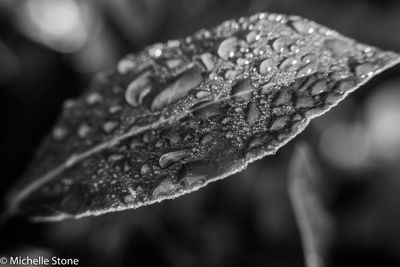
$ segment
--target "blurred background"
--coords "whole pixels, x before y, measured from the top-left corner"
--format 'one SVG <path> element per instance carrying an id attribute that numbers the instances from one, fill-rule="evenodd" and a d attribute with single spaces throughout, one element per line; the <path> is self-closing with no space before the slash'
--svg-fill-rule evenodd
<path id="1" fill-rule="evenodd" d="M 400 1 L 392 0 L 228 0 L 111 0 L 0 0 L 0 196 L 4 195 L 23 173 L 45 133 L 50 130 L 60 111 L 62 102 L 66 99 L 79 96 L 97 72 L 112 69 L 119 58 L 128 53 L 135 52 L 152 43 L 185 36 L 203 27 L 210 27 L 227 19 L 259 12 L 276 12 L 300 15 L 332 28 L 359 41 L 390 50 L 400 51 Z M 276 156 L 260 160 L 241 173 L 173 201 L 167 201 L 148 207 L 101 216 L 46 224 L 31 223 L 21 218 L 14 218 L 0 229 L 0 256 L 55 256 L 80 259 L 80 266 L 194 266 L 304 266 L 300 237 L 287 193 L 288 163 L 293 151 L 293 143 L 278 151 Z M 400 266 L 400 68 L 394 68 L 360 89 L 328 114 L 313 121 L 310 127 L 291 143 L 303 139 L 310 143 L 324 180 L 319 189 L 334 220 L 335 230 L 330 253 L 330 266 Z"/>

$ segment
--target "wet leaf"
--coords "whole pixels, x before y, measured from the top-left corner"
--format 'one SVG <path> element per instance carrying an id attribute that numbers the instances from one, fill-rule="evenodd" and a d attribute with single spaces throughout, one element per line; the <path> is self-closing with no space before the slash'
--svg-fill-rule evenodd
<path id="1" fill-rule="evenodd" d="M 291 159 L 289 170 L 288 191 L 301 237 L 304 252 L 305 266 L 310 267 L 321 267 L 326 266 L 327 258 L 334 228 L 332 215 L 327 210 L 319 191 L 322 183 L 322 179 L 321 174 L 313 157 L 311 149 L 305 143 L 300 143 L 296 148 Z"/>
<path id="2" fill-rule="evenodd" d="M 225 22 L 211 30 L 202 30 L 184 39 L 153 45 L 137 54 L 128 56 L 120 61 L 115 72 L 100 74 L 80 99 L 66 102 L 60 119 L 53 131 L 45 140 L 25 178 L 11 195 L 10 210 L 45 220 L 55 220 L 71 217 L 79 217 L 138 207 L 182 195 L 242 170 L 251 162 L 274 153 L 305 128 L 311 119 L 322 114 L 372 77 L 400 61 L 397 54 L 358 43 L 318 24 L 299 17 L 265 13 Z"/>

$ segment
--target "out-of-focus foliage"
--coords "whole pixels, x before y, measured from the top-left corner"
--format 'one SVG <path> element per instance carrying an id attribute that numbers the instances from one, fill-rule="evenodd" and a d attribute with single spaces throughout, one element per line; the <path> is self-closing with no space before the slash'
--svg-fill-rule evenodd
<path id="1" fill-rule="evenodd" d="M 36 0 L 2 0 L 0 4 L 0 115 L 1 121 L 0 142 L 1 182 L 0 191 L 4 194 L 22 174 L 33 155 L 34 149 L 54 122 L 60 111 L 62 101 L 80 94 L 94 73 L 101 69 L 110 69 L 125 53 L 137 51 L 148 44 L 187 35 L 202 27 L 209 27 L 229 18 L 265 11 L 300 15 L 321 23 L 357 40 L 390 50 L 398 50 L 400 40 L 395 27 L 400 21 L 400 2 L 391 0 L 346 1 L 288 0 L 213 1 L 209 0 L 188 1 L 184 0 L 156 1 L 69 1 L 70 18 L 76 18 L 77 22 L 57 26 L 67 30 L 74 25 L 80 25 L 78 32 L 87 32 L 79 38 L 69 31 L 76 48 L 64 50 L 58 46 L 59 36 L 48 37 L 39 30 L 41 23 L 30 22 L 38 32 L 27 34 L 24 21 L 34 17 L 44 17 L 51 21 L 53 16 L 46 16 L 38 9 L 50 1 Z M 303 266 L 300 241 L 286 193 L 287 161 L 292 152 L 289 145 L 272 158 L 260 161 L 229 180 L 214 184 L 199 192 L 146 209 L 107 215 L 97 218 L 46 225 L 28 223 L 16 217 L 1 229 L 1 254 L 13 255 L 25 251 L 47 251 L 48 255 L 78 257 L 84 266 L 122 266 L 126 264 L 137 265 L 141 263 L 169 266 Z M 325 181 L 322 192 L 337 223 L 337 232 L 333 243 L 332 266 L 400 266 L 400 217 L 398 205 L 400 201 L 400 182 L 398 125 L 399 70 L 395 70 L 361 89 L 338 108 L 316 121 L 300 136 L 309 141 L 320 158 Z M 25 14 L 31 8 L 32 15 Z M 66 45 L 71 41 L 60 42 Z"/>

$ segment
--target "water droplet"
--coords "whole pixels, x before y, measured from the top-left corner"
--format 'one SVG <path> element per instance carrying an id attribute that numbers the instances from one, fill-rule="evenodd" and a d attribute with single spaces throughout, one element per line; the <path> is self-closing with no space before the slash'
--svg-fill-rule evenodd
<path id="1" fill-rule="evenodd" d="M 275 51 L 281 53 L 285 51 L 288 51 L 287 43 L 287 39 L 283 37 L 279 37 L 273 42 L 272 46 Z"/>
<path id="2" fill-rule="evenodd" d="M 130 59 L 125 58 L 121 60 L 120 60 L 117 67 L 118 71 L 120 74 L 124 74 L 131 70 L 135 67 L 135 65 L 134 61 Z"/>
<path id="3" fill-rule="evenodd" d="M 251 81 L 250 79 L 246 79 L 241 81 L 232 87 L 231 94 L 235 99 L 237 101 L 241 101 L 250 100 L 252 96 L 252 92 L 256 91 L 257 89 L 252 86 Z"/>
<path id="4" fill-rule="evenodd" d="M 135 203 L 137 197 L 137 193 L 133 189 L 129 188 L 129 193 L 131 193 L 125 196 L 124 197 L 124 203 L 129 204 Z"/>
<path id="5" fill-rule="evenodd" d="M 314 32 L 315 30 L 311 22 L 303 20 L 298 20 L 300 21 L 294 21 L 292 24 L 295 30 L 296 30 L 300 33 L 305 34 L 310 34 Z"/>
<path id="6" fill-rule="evenodd" d="M 78 131 L 78 135 L 80 138 L 84 138 L 88 135 L 91 130 L 91 128 L 88 124 L 84 123 L 83 123 L 79 126 Z"/>
<path id="7" fill-rule="evenodd" d="M 169 60 L 166 62 L 167 66 L 171 69 L 173 69 L 179 66 L 182 62 L 182 60 L 178 59 L 173 59 Z"/>
<path id="8" fill-rule="evenodd" d="M 247 34 L 246 39 L 246 41 L 249 43 L 253 43 L 253 42 L 257 41 L 257 37 L 259 37 L 257 32 L 253 31 L 251 31 Z"/>
<path id="9" fill-rule="evenodd" d="M 313 62 L 311 63 L 309 63 L 299 69 L 297 73 L 297 77 L 299 78 L 303 77 L 308 76 L 313 73 L 317 70 L 317 65 Z"/>
<path id="10" fill-rule="evenodd" d="M 106 133 L 110 133 L 111 132 L 118 126 L 119 122 L 117 121 L 109 121 L 104 124 L 103 125 L 103 129 Z"/>
<path id="11" fill-rule="evenodd" d="M 311 93 L 312 95 L 316 95 L 320 94 L 329 90 L 327 83 L 323 80 L 320 80 L 318 81 L 312 85 L 311 89 Z"/>
<path id="12" fill-rule="evenodd" d="M 147 71 L 138 76 L 138 77 L 129 84 L 126 90 L 125 95 L 125 99 L 127 103 L 133 107 L 135 107 L 139 105 L 140 104 L 139 99 L 140 94 L 141 95 L 142 91 L 149 92 L 150 87 L 150 83 L 149 78 L 150 73 L 151 72 Z"/>
<path id="13" fill-rule="evenodd" d="M 102 98 L 100 94 L 95 92 L 91 93 L 87 96 L 86 101 L 89 105 L 94 105 L 92 104 L 100 103 L 102 100 Z"/>
<path id="14" fill-rule="evenodd" d="M 109 108 L 109 112 L 112 114 L 114 114 L 122 110 L 122 107 L 120 106 L 112 106 Z"/>
<path id="15" fill-rule="evenodd" d="M 356 75 L 361 78 L 366 78 L 372 76 L 374 72 L 375 67 L 373 64 L 367 63 L 366 63 L 356 66 L 355 71 Z"/>
<path id="16" fill-rule="evenodd" d="M 206 67 L 207 71 L 212 71 L 214 69 L 215 65 L 212 54 L 210 53 L 205 53 L 201 55 L 200 58 L 205 67 Z"/>
<path id="17" fill-rule="evenodd" d="M 159 164 L 161 168 L 165 168 L 169 167 L 174 164 L 180 162 L 182 162 L 182 160 L 191 156 L 191 150 L 187 149 L 188 150 L 183 150 L 173 151 L 165 154 L 161 156 L 159 160 Z"/>
<path id="18" fill-rule="evenodd" d="M 231 37 L 226 39 L 221 42 L 218 48 L 217 53 L 222 59 L 227 60 L 228 60 L 232 52 L 234 52 L 238 43 L 238 39 L 235 37 Z"/>
<path id="19" fill-rule="evenodd" d="M 67 130 L 65 128 L 61 127 L 58 127 L 54 128 L 54 129 L 52 133 L 54 139 L 60 140 L 64 139 L 67 134 Z"/>
<path id="20" fill-rule="evenodd" d="M 260 117 L 261 113 L 255 102 L 252 102 L 248 104 L 247 109 L 246 120 L 248 124 L 252 126 L 252 125 L 256 123 Z"/>
<path id="21" fill-rule="evenodd" d="M 212 93 L 207 91 L 197 91 L 195 96 L 196 96 L 197 99 L 202 99 L 208 97 L 212 95 Z"/>
<path id="22" fill-rule="evenodd" d="M 275 62 L 271 59 L 266 59 L 260 64 L 259 71 L 262 74 L 266 74 L 272 72 L 275 66 Z"/>
<path id="23" fill-rule="evenodd" d="M 290 57 L 286 59 L 280 64 L 279 68 L 282 70 L 287 71 L 292 68 L 293 68 L 298 65 L 299 61 L 297 58 L 293 57 Z"/>
<path id="24" fill-rule="evenodd" d="M 168 177 L 167 177 L 157 185 L 158 186 L 154 189 L 152 195 L 154 200 L 155 199 L 162 197 L 170 196 L 177 192 L 179 185 L 173 182 L 172 178 Z"/>
<path id="25" fill-rule="evenodd" d="M 232 80 L 236 77 L 237 73 L 236 71 L 232 70 L 228 70 L 225 74 L 225 76 L 224 74 L 225 79 L 230 80 Z"/>
<path id="26" fill-rule="evenodd" d="M 179 79 L 164 89 L 159 92 L 152 101 L 151 106 L 151 110 L 159 110 L 183 97 L 187 96 L 189 91 L 199 85 L 203 80 L 200 71 L 196 68 L 192 68 L 184 73 Z"/>
<path id="27" fill-rule="evenodd" d="M 152 46 L 148 51 L 149 51 L 149 55 L 154 58 L 158 58 L 162 55 L 162 51 L 163 45 L 161 44 L 156 44 Z"/>

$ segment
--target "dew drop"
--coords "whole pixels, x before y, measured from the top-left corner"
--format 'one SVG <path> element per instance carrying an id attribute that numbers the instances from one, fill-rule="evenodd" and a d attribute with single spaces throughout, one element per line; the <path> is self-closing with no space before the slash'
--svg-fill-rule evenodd
<path id="1" fill-rule="evenodd" d="M 288 50 L 287 43 L 287 42 L 286 38 L 281 37 L 279 38 L 278 38 L 273 42 L 272 47 L 276 52 L 281 53 Z"/>
<path id="2" fill-rule="evenodd" d="M 109 121 L 104 124 L 103 125 L 103 129 L 106 133 L 110 133 L 118 126 L 119 122 L 117 121 Z"/>
<path id="3" fill-rule="evenodd" d="M 315 63 L 313 62 L 311 63 L 309 63 L 299 69 L 297 73 L 297 77 L 300 78 L 311 75 L 313 73 L 317 70 L 317 67 Z"/>
<path id="4" fill-rule="evenodd" d="M 87 96 L 86 101 L 89 105 L 93 105 L 101 102 L 102 100 L 102 98 L 100 94 L 95 92 L 94 92 L 92 93 L 91 93 Z"/>
<path id="5" fill-rule="evenodd" d="M 82 138 L 88 137 L 87 136 L 91 130 L 91 128 L 88 124 L 84 123 L 83 123 L 79 126 L 78 131 L 78 135 L 81 139 Z"/>
<path id="6" fill-rule="evenodd" d="M 326 82 L 322 80 L 320 80 L 318 81 L 312 85 L 311 90 L 311 94 L 314 95 L 318 95 L 329 90 L 328 86 Z"/>
<path id="7" fill-rule="evenodd" d="M 131 70 L 135 67 L 135 62 L 129 59 L 125 58 L 125 59 L 120 60 L 117 67 L 118 71 L 120 74 L 124 74 Z"/>
<path id="8" fill-rule="evenodd" d="M 147 71 L 138 76 L 138 77 L 129 84 L 126 90 L 125 95 L 125 99 L 127 103 L 133 107 L 136 107 L 140 104 L 139 99 L 140 94 L 141 96 L 142 91 L 149 92 L 150 85 L 149 78 L 150 73 L 151 72 Z"/>
<path id="9" fill-rule="evenodd" d="M 65 138 L 67 134 L 67 130 L 65 128 L 61 127 L 58 127 L 54 128 L 54 129 L 52 133 L 54 139 L 61 140 Z"/>
<path id="10" fill-rule="evenodd" d="M 292 68 L 296 66 L 299 62 L 300 61 L 296 58 L 294 57 L 290 57 L 286 59 L 280 64 L 279 68 L 282 70 L 287 71 Z"/>
<path id="11" fill-rule="evenodd" d="M 238 43 L 238 39 L 235 37 L 231 37 L 226 39 L 221 42 L 218 48 L 217 53 L 222 59 L 227 60 L 228 60 L 232 52 L 234 52 Z"/>
<path id="12" fill-rule="evenodd" d="M 212 53 L 205 53 L 201 55 L 200 58 L 205 67 L 206 67 L 207 71 L 212 71 L 214 69 L 215 65 L 213 58 L 214 57 L 210 54 Z"/>
<path id="13" fill-rule="evenodd" d="M 272 72 L 275 66 L 275 62 L 271 59 L 266 59 L 260 64 L 259 71 L 262 74 L 266 74 Z"/>
<path id="14" fill-rule="evenodd" d="M 187 149 L 188 150 L 180 150 L 167 153 L 161 156 L 159 160 L 159 164 L 161 168 L 166 168 L 176 163 L 181 162 L 182 162 L 183 159 L 190 157 L 191 153 L 191 150 Z"/>
<path id="15" fill-rule="evenodd" d="M 174 194 L 177 190 L 179 186 L 179 185 L 173 182 L 172 178 L 168 177 L 167 177 L 157 185 L 152 194 L 154 200 L 155 199 L 162 197 L 170 196 Z"/>

